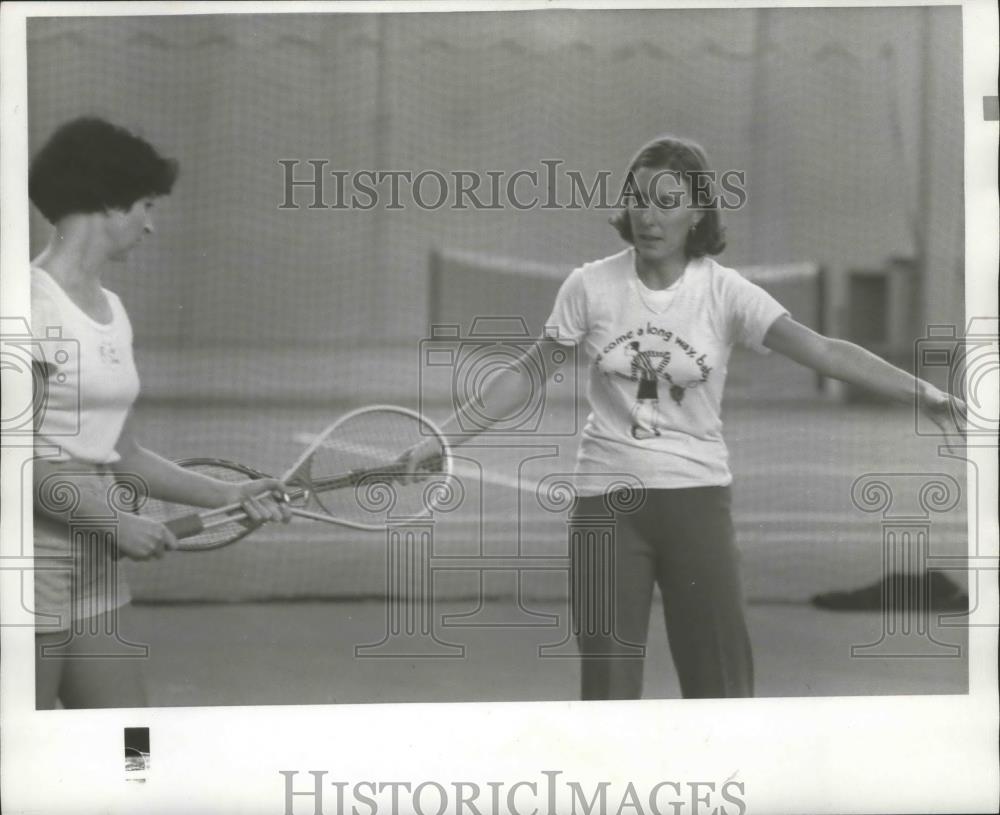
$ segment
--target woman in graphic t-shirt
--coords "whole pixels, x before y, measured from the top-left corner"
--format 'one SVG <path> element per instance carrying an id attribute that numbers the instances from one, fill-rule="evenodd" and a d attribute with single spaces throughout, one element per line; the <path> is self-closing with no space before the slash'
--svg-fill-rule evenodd
<path id="1" fill-rule="evenodd" d="M 643 661 L 654 583 L 660 586 L 670 646 L 684 697 L 739 697 L 753 694 L 753 670 L 730 507 L 730 474 L 720 412 L 728 361 L 735 344 L 763 353 L 773 350 L 822 373 L 902 401 L 917 397 L 920 408 L 944 429 L 964 403 L 848 342 L 824 337 L 799 324 L 766 291 L 708 257 L 725 249 L 723 231 L 704 150 L 690 141 L 664 136 L 644 146 L 630 163 L 626 208 L 613 222 L 629 249 L 578 268 L 564 281 L 547 324 L 562 344 L 576 344 L 590 359 L 589 414 L 578 449 L 575 526 L 615 519 L 613 551 L 606 553 L 601 535 L 580 535 L 571 548 L 572 622 L 581 654 L 583 699 L 639 698 L 642 691 Z M 523 389 L 517 374 L 527 366 L 515 365 L 493 383 L 476 415 L 508 416 Z M 542 339 L 529 353 L 550 366 L 552 339 Z M 446 432 L 459 426 L 456 414 L 444 426 Z"/>
<path id="2" fill-rule="evenodd" d="M 134 247 L 153 230 L 152 209 L 156 199 L 169 193 L 177 174 L 176 162 L 161 157 L 150 144 L 125 130 L 96 118 L 81 118 L 61 126 L 32 161 L 29 174 L 29 198 L 54 227 L 50 243 L 31 264 L 31 301 L 36 395 L 34 490 L 36 653 L 36 707 L 53 708 L 58 698 L 66 708 L 135 707 L 147 704 L 140 663 L 126 641 L 129 593 L 116 560 L 121 556 L 141 561 L 160 557 L 177 543 L 164 524 L 121 510 L 128 487 L 165 500 L 207 508 L 241 502 L 253 520 L 286 520 L 287 510 L 265 494 L 283 487 L 273 479 L 232 484 L 192 473 L 142 447 L 130 429 L 129 414 L 140 388 L 133 357 L 131 324 L 118 296 L 102 287 L 102 275 L 113 261 L 124 261 Z M 85 532 L 88 518 L 101 529 L 117 528 L 113 540 Z"/>

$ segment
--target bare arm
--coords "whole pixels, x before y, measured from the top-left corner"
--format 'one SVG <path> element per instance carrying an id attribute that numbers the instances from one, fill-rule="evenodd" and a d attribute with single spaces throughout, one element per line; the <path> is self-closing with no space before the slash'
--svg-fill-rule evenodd
<path id="1" fill-rule="evenodd" d="M 567 364 L 574 364 L 574 354 L 555 354 L 556 347 L 565 347 L 553 340 L 541 338 L 535 341 L 516 361 L 498 368 L 483 380 L 481 389 L 478 393 L 462 394 L 467 397 L 449 417 L 439 425 L 444 436 L 453 435 L 452 446 L 464 444 L 499 423 L 511 418 L 517 409 L 536 396 L 531 390 L 542 384 L 528 374 L 527 370 L 542 370 L 546 382 Z M 436 440 L 429 439 L 407 451 L 402 458 L 410 472 L 415 471 L 419 462 L 438 453 Z M 563 359 L 563 363 L 555 363 L 553 359 Z"/>
<path id="2" fill-rule="evenodd" d="M 132 559 L 141 560 L 161 557 L 166 549 L 172 548 L 177 544 L 174 536 L 164 525 L 148 518 L 126 512 L 118 512 L 111 499 L 110 491 L 113 486 L 107 478 L 102 476 L 96 467 L 75 462 L 59 462 L 36 458 L 33 462 L 33 495 L 35 512 L 69 525 L 75 519 L 96 519 L 113 524 L 116 532 L 116 542 L 119 552 Z"/>
<path id="3" fill-rule="evenodd" d="M 556 349 L 563 346 L 553 340 L 543 338 L 537 340 L 527 348 L 517 361 L 501 367 L 483 379 L 481 391 L 465 395 L 467 399 L 441 426 L 442 431 L 446 434 L 467 432 L 472 427 L 477 433 L 460 437 L 456 443 L 464 443 L 479 433 L 488 431 L 491 427 L 512 417 L 516 410 L 537 396 L 533 391 L 541 384 L 526 372 L 531 369 L 543 371 L 546 382 L 567 364 L 573 364 L 573 354 L 553 354 Z M 560 364 L 553 362 L 554 358 L 568 360 Z"/>
<path id="4" fill-rule="evenodd" d="M 251 519 L 260 521 L 289 519 L 286 509 L 269 499 L 262 498 L 267 492 L 284 493 L 286 489 L 279 479 L 254 479 L 233 483 L 223 481 L 186 469 L 142 446 L 136 438 L 130 417 L 123 430 L 116 449 L 121 459 L 112 466 L 117 473 L 138 476 L 144 483 L 150 497 L 177 503 L 200 507 L 217 507 L 241 503 Z"/>
<path id="5" fill-rule="evenodd" d="M 132 475 L 141 479 L 150 497 L 191 506 L 216 507 L 240 501 L 235 486 L 185 469 L 171 461 L 143 447 L 136 438 L 130 417 L 116 447 L 120 460 L 112 466 L 120 475 Z"/>
<path id="6" fill-rule="evenodd" d="M 110 500 L 108 479 L 101 477 L 96 467 L 75 462 L 58 462 L 36 459 L 34 463 L 34 504 L 36 511 L 65 523 L 79 517 L 106 518 L 113 517 L 116 524 L 118 549 L 127 556 L 139 560 L 158 557 L 177 544 L 174 536 L 163 524 L 140 515 L 116 511 Z M 238 483 L 223 482 L 185 469 L 139 445 L 128 421 L 116 447 L 121 459 L 110 467 L 118 476 L 139 479 L 141 492 L 151 497 L 194 506 L 214 507 L 240 503 L 252 521 L 286 520 L 290 517 L 286 506 L 261 496 L 268 491 L 285 491 L 278 479 L 249 480 Z M 74 501 L 64 501 L 67 487 L 71 490 Z"/>
<path id="7" fill-rule="evenodd" d="M 911 402 L 916 397 L 920 408 L 947 434 L 951 431 L 961 432 L 953 417 L 965 416 L 965 404 L 958 398 L 940 390 L 930 383 L 910 375 L 863 348 L 847 341 L 824 337 L 785 315 L 775 321 L 765 336 L 763 344 L 768 348 L 812 369 L 823 375 L 837 379 L 899 402 Z"/>

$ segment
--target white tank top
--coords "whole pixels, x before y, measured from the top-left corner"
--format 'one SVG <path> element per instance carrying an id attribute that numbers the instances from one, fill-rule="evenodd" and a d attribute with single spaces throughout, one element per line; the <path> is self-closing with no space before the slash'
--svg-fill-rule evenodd
<path id="1" fill-rule="evenodd" d="M 97 322 L 78 307 L 47 272 L 39 268 L 31 268 L 33 357 L 37 376 L 42 375 L 47 385 L 47 400 L 37 410 L 35 445 L 61 448 L 56 460 L 71 460 L 96 464 L 118 461 L 116 447 L 128 414 L 139 393 L 140 384 L 133 357 L 131 324 L 117 294 L 103 289 L 111 306 L 112 320 L 106 324 Z"/>

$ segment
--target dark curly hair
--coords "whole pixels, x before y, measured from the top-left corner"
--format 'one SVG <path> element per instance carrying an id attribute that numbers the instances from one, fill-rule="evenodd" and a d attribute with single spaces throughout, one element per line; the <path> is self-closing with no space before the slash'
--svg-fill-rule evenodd
<path id="1" fill-rule="evenodd" d="M 640 168 L 660 169 L 674 171 L 683 176 L 690 194 L 699 198 L 694 202 L 703 212 L 703 216 L 687 238 L 685 245 L 685 254 L 688 258 L 719 254 L 726 248 L 725 232 L 714 187 L 705 174 L 710 173 L 708 158 L 703 148 L 695 142 L 668 135 L 659 137 L 642 147 L 630 163 L 628 170 L 629 183 L 635 190 L 633 174 Z M 609 221 L 627 243 L 634 243 L 628 212 L 623 209 Z"/>
<path id="2" fill-rule="evenodd" d="M 29 171 L 29 197 L 49 222 L 54 224 L 69 214 L 103 212 L 110 209 L 127 210 L 142 198 L 169 194 L 178 175 L 178 165 L 175 160 L 163 157 L 146 141 L 123 128 L 96 117 L 82 117 L 62 125 L 32 160 Z"/>

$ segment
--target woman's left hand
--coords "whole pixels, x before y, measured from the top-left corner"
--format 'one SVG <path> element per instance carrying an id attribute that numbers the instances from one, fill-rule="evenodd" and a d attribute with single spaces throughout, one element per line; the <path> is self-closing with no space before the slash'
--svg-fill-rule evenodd
<path id="1" fill-rule="evenodd" d="M 281 480 L 273 478 L 262 478 L 249 480 L 229 485 L 229 494 L 225 504 L 240 504 L 250 520 L 256 523 L 274 522 L 288 522 L 291 518 L 290 508 L 286 499 L 287 487 Z"/>
<path id="2" fill-rule="evenodd" d="M 918 407 L 942 432 L 947 447 L 950 452 L 955 452 L 951 442 L 953 434 L 960 439 L 965 438 L 966 404 L 962 399 L 925 382 L 920 387 L 918 393 Z"/>

